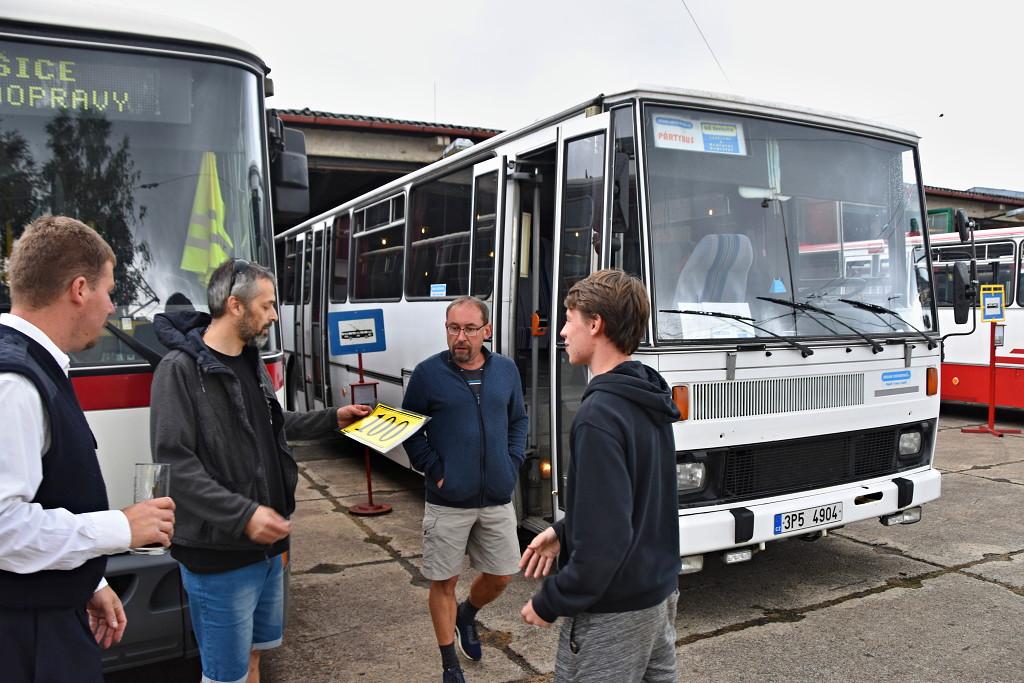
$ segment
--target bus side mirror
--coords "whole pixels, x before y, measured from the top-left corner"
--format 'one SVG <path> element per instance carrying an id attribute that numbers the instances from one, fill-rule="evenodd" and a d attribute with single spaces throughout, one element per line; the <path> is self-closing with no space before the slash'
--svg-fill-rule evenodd
<path id="1" fill-rule="evenodd" d="M 961 243 L 967 243 L 970 239 L 971 231 L 975 226 L 975 221 L 969 218 L 962 209 L 957 209 L 954 215 L 954 223 L 956 231 L 959 235 Z"/>
<path id="2" fill-rule="evenodd" d="M 968 317 L 974 298 L 974 288 L 970 276 L 969 266 L 967 262 L 958 261 L 953 264 L 953 298 L 954 318 L 956 325 L 964 324 L 968 321 Z"/>
<path id="3" fill-rule="evenodd" d="M 276 139 L 272 128 L 271 137 L 277 146 L 271 159 L 271 181 L 275 224 L 279 230 L 282 224 L 293 224 L 307 217 L 310 209 L 309 177 L 304 134 L 300 130 L 283 127 L 277 118 Z"/>

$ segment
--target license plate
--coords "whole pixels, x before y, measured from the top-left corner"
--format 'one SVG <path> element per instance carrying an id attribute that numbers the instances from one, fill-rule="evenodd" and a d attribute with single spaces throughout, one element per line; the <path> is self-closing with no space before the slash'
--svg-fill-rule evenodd
<path id="1" fill-rule="evenodd" d="M 838 522 L 842 520 L 843 507 L 841 502 L 830 504 L 783 513 L 779 513 L 774 516 L 774 534 L 777 535 Z"/>

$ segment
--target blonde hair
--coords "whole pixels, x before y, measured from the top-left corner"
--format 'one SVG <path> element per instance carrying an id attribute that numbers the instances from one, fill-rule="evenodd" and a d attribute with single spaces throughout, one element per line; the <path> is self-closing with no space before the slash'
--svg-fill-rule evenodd
<path id="1" fill-rule="evenodd" d="M 72 218 L 61 216 L 43 216 L 30 223 L 15 244 L 8 263 L 7 276 L 13 305 L 34 309 L 43 308 L 56 300 L 73 279 L 84 276 L 91 286 L 99 279 L 106 263 L 116 264 L 116 257 L 110 246 L 95 230 Z"/>

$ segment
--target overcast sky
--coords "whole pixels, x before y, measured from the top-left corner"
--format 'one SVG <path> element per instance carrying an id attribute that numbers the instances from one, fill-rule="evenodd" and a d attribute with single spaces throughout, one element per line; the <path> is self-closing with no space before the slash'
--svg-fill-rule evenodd
<path id="1" fill-rule="evenodd" d="M 269 105 L 507 129 L 519 126 L 595 96 L 641 84 L 657 84 L 735 94 L 856 116 L 912 130 L 922 137 L 921 151 L 925 184 L 961 189 L 982 186 L 1024 191 L 1024 5 L 1007 0 L 857 0 L 686 0 L 720 64 L 720 70 L 681 0 L 435 0 L 412 2 L 197 0 L 123 1 L 123 5 L 140 7 L 214 26 L 249 42 L 271 66 L 276 92 Z"/>

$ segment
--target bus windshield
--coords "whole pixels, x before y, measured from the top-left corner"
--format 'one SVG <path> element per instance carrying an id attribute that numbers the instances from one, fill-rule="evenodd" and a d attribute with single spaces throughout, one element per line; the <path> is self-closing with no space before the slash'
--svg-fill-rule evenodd
<path id="1" fill-rule="evenodd" d="M 151 323 L 154 315 L 165 310 L 206 309 L 205 287 L 212 270 L 231 257 L 260 260 L 259 240 L 270 236 L 257 75 L 239 67 L 196 60 L 7 40 L 0 42 L 0 270 L 25 225 L 42 214 L 69 215 L 95 228 L 110 244 L 116 255 L 113 326 L 145 346 L 159 349 Z M 106 331 L 95 348 L 72 355 L 75 367 L 145 363 L 130 345 Z M 0 308 L 10 306 L 9 291 L 0 283 Z"/>
<path id="2" fill-rule="evenodd" d="M 646 166 L 653 261 L 652 268 L 658 340 L 667 343 L 778 336 L 809 337 L 892 334 L 935 329 L 929 270 L 924 258 L 920 193 L 914 152 L 910 146 L 870 137 L 765 119 L 649 105 L 644 109 Z M 741 316 L 763 330 L 733 319 L 702 315 L 697 312 Z"/>

